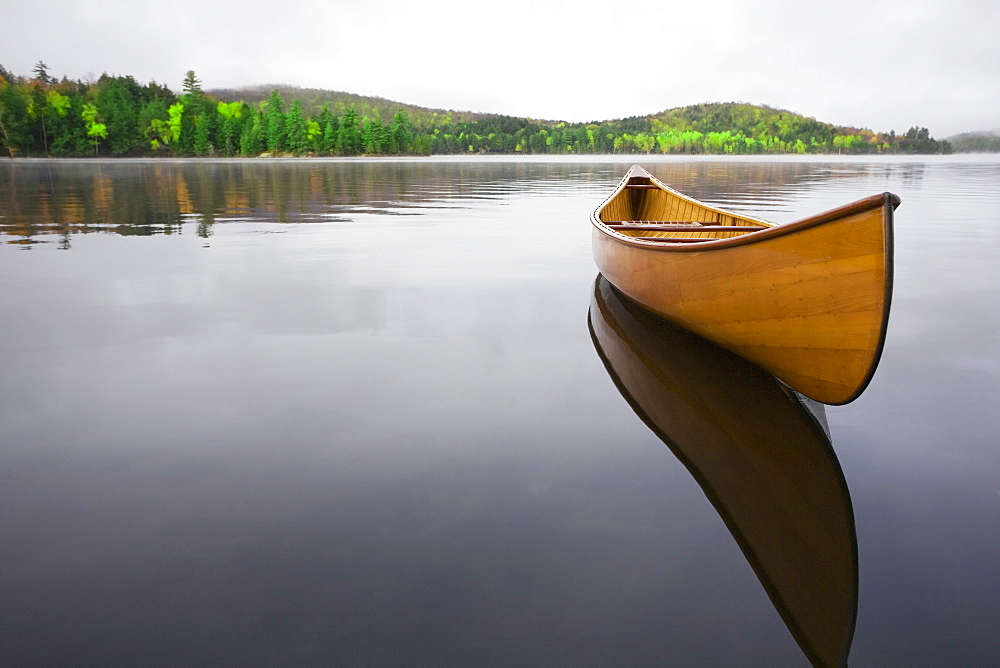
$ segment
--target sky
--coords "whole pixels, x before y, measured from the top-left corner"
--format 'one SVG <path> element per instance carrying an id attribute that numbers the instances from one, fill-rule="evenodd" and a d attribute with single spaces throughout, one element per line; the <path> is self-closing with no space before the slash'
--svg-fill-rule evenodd
<path id="1" fill-rule="evenodd" d="M 883 131 L 928 127 L 936 139 L 974 130 L 1000 130 L 1000 2 L 985 0 L 850 0 L 835 3 L 805 0 L 573 1 L 507 0 L 503 2 L 312 0 L 163 0 L 155 3 L 126 0 L 5 0 L 0 19 L 0 65 L 15 74 L 30 75 L 37 61 L 45 61 L 52 76 L 85 79 L 107 74 L 132 76 L 141 83 L 154 80 L 179 92 L 185 72 L 193 69 L 206 89 L 280 83 L 377 96 L 418 106 L 581 122 L 643 115 L 694 103 L 739 101 L 787 109 L 824 122 Z"/>

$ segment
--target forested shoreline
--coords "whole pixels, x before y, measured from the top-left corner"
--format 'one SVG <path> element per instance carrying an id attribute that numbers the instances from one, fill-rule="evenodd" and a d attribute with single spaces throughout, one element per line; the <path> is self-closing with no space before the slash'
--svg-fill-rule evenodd
<path id="1" fill-rule="evenodd" d="M 103 75 L 94 82 L 53 78 L 44 63 L 39 61 L 30 77 L 14 75 L 0 66 L 0 154 L 11 157 L 163 156 L 229 157 L 472 154 L 798 154 L 951 153 L 950 144 L 932 138 L 926 128 L 914 127 L 901 134 L 835 126 L 787 111 L 741 103 L 714 103 L 671 109 L 655 115 L 589 123 L 543 121 L 492 114 L 406 111 L 401 105 L 389 119 L 378 108 L 335 101 L 304 103 L 298 98 L 287 100 L 274 88 L 266 98 L 251 103 L 237 98 L 239 91 L 230 91 L 226 99 L 205 92 L 193 70 L 185 74 L 180 95 L 158 83 L 139 84 L 133 77 Z"/>

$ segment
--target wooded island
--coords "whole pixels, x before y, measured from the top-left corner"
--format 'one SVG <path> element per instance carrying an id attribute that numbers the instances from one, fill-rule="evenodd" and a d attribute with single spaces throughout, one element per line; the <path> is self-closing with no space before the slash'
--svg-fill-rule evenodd
<path id="1" fill-rule="evenodd" d="M 670 109 L 654 115 L 588 123 L 568 123 L 490 114 L 422 109 L 377 98 L 285 87 L 271 89 L 265 98 L 254 90 L 204 91 L 194 71 L 187 72 L 179 95 L 157 82 L 140 85 L 133 77 L 103 75 L 95 81 L 55 80 L 40 61 L 30 77 L 16 76 L 0 66 L 0 155 L 13 157 L 162 156 L 354 156 L 500 153 L 505 154 L 804 154 L 951 153 L 950 143 L 931 138 L 927 128 L 913 127 L 902 134 L 836 126 L 784 110 L 742 103 L 710 103 Z"/>

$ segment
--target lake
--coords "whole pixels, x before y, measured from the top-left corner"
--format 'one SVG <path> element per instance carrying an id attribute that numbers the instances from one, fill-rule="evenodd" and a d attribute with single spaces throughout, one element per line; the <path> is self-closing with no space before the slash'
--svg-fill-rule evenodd
<path id="1" fill-rule="evenodd" d="M 0 161 L 0 661 L 6 665 L 408 664 L 413 665 L 634 664 L 800 666 L 849 647 L 851 664 L 888 666 L 1000 664 L 1000 158 L 981 156 L 731 159 L 628 156 L 549 159 Z M 884 191 L 896 192 L 894 296 L 882 362 L 865 394 L 846 406 L 802 406 L 750 365 L 648 319 L 599 279 L 591 256 L 589 216 L 633 162 L 693 197 L 783 223 Z M 699 401 L 724 396 L 734 410 L 713 412 Z M 814 535 L 813 510 L 835 528 Z M 710 459 L 708 446 L 733 450 Z"/>

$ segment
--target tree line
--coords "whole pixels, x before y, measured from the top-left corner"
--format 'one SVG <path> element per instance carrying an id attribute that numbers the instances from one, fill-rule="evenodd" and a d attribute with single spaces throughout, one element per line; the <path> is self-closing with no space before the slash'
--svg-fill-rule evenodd
<path id="1" fill-rule="evenodd" d="M 0 152 L 10 156 L 304 156 L 409 155 L 489 153 L 522 154 L 601 154 L 606 153 L 669 154 L 948 153 L 952 146 L 932 138 L 926 128 L 914 127 L 902 134 L 838 127 L 782 110 L 740 103 L 703 104 L 668 110 L 657 115 L 588 123 L 553 122 L 490 114 L 422 114 L 415 123 L 403 108 L 385 121 L 373 106 L 363 116 L 352 106 L 337 110 L 327 103 L 304 106 L 300 98 L 288 100 L 275 88 L 266 99 L 251 103 L 229 97 L 228 101 L 206 93 L 194 71 L 186 72 L 180 95 L 157 83 L 139 84 L 133 77 L 103 75 L 96 81 L 55 80 L 41 60 L 30 77 L 15 76 L 0 66 Z"/>
<path id="2" fill-rule="evenodd" d="M 340 116 L 325 105 L 307 114 L 298 100 L 288 104 L 275 89 L 266 101 L 252 106 L 241 101 L 225 102 L 205 94 L 193 70 L 185 75 L 180 96 L 155 81 L 141 86 L 132 76 L 102 76 L 94 83 L 52 79 L 44 62 L 35 66 L 33 79 L 14 77 L 0 66 L 0 146 L 9 156 L 157 156 L 362 155 L 429 154 L 428 139 L 414 132 L 406 113 L 401 109 L 389 122 L 361 116 L 349 108 Z"/>

